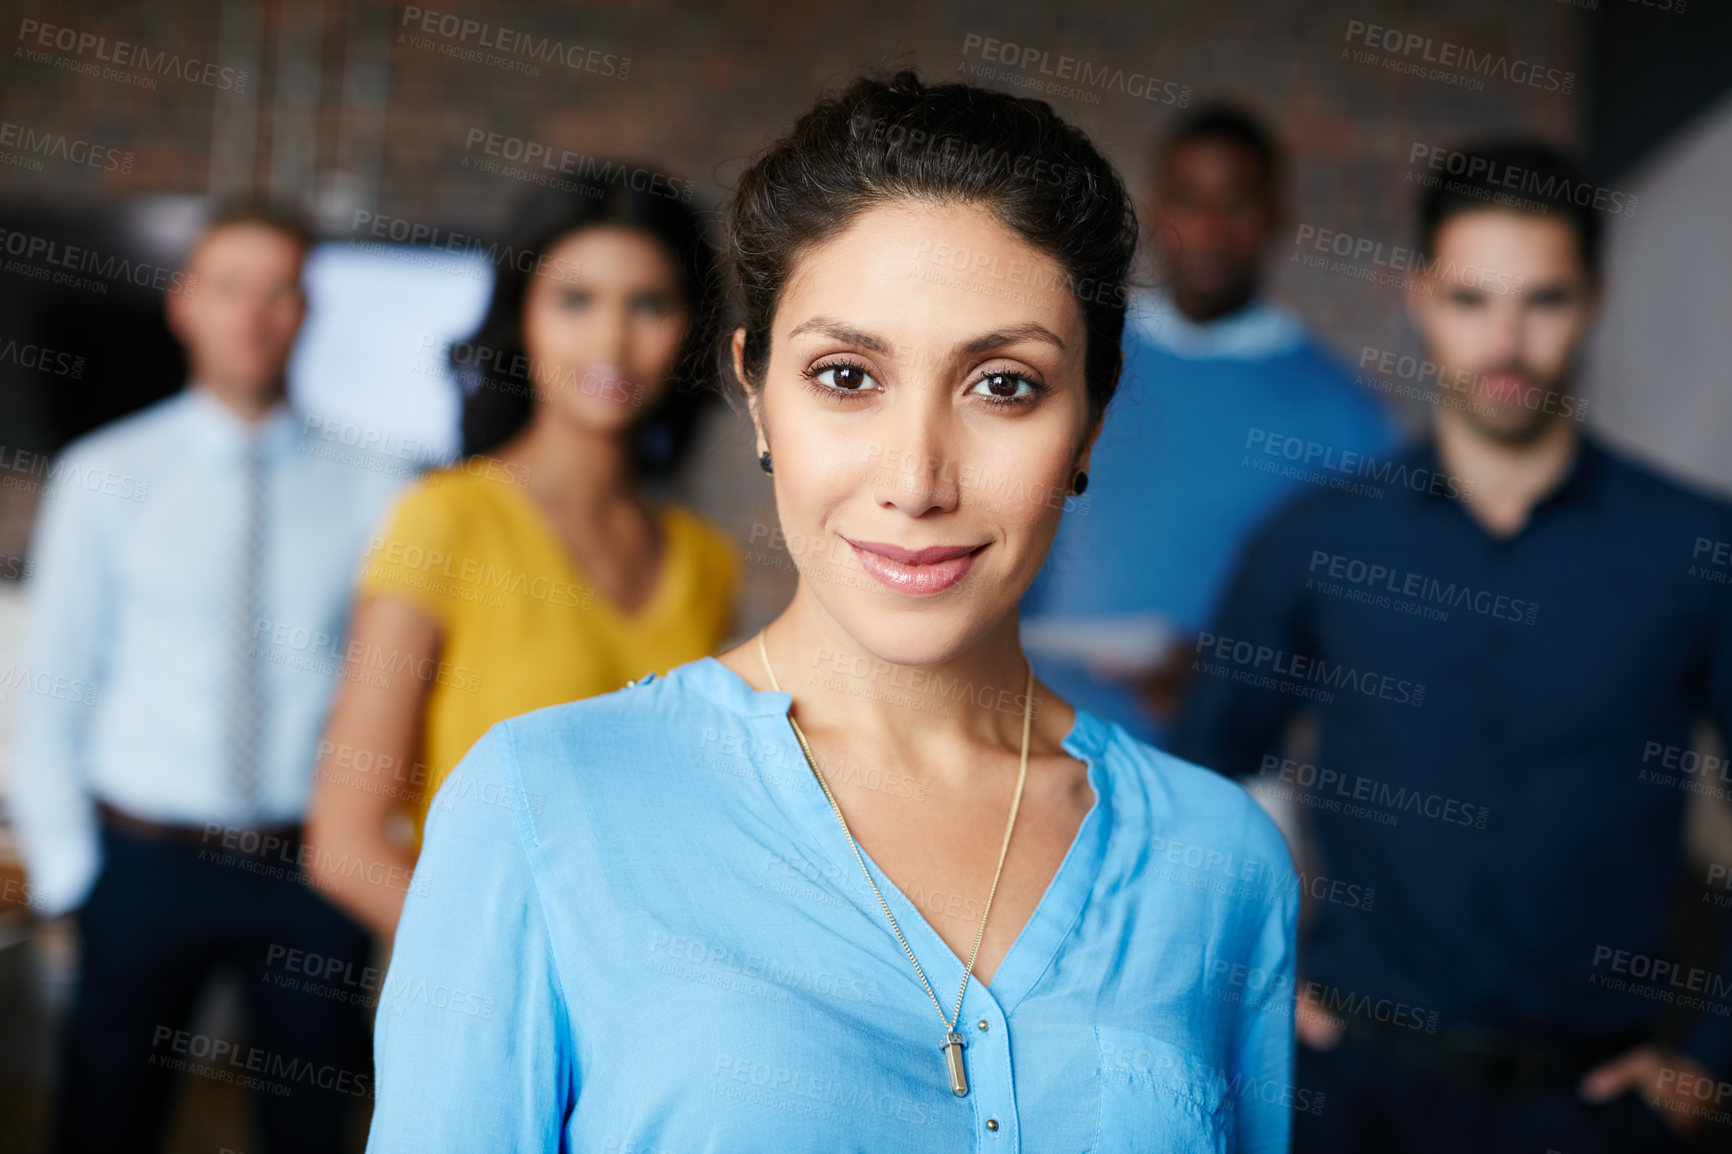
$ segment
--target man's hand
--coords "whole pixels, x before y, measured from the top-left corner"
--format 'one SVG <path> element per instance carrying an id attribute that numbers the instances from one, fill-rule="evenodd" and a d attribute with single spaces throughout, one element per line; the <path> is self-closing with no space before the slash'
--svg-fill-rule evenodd
<path id="1" fill-rule="evenodd" d="M 1323 1009 L 1308 990 L 1297 997 L 1295 1004 L 1295 1024 L 1298 1038 L 1311 1049 L 1319 1051 L 1330 1051 L 1339 1043 L 1343 1030 L 1342 1023 Z"/>
<path id="2" fill-rule="evenodd" d="M 1695 1110 L 1706 1101 L 1714 1101 L 1718 1087 L 1716 1076 L 1691 1058 L 1668 1048 L 1650 1044 L 1637 1047 L 1589 1071 L 1580 1083 L 1579 1094 L 1591 1103 L 1605 1103 L 1632 1089 L 1681 1137 L 1689 1137 L 1701 1126 L 1703 1119 Z M 1710 1092 L 1702 1095 L 1704 1084 Z"/>

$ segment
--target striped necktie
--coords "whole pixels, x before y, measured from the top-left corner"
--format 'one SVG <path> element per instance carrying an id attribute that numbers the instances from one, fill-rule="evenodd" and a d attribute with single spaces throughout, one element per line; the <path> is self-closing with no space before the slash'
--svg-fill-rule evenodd
<path id="1" fill-rule="evenodd" d="M 260 796 L 260 751 L 263 720 L 263 653 L 254 647 L 255 622 L 262 616 L 262 584 L 266 534 L 265 470 L 262 447 L 256 435 L 249 438 L 241 464 L 240 480 L 242 515 L 227 625 L 228 651 L 233 654 L 224 691 L 227 706 L 225 744 L 231 785 L 238 815 L 244 823 L 258 816 Z"/>

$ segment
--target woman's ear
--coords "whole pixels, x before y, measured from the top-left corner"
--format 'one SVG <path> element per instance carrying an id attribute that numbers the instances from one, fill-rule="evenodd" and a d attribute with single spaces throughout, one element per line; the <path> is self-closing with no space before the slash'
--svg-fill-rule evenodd
<path id="1" fill-rule="evenodd" d="M 751 387 L 747 382 L 744 366 L 744 350 L 746 331 L 743 326 L 735 329 L 730 342 L 733 368 L 736 379 L 746 394 L 748 412 L 755 429 L 756 449 L 760 455 L 768 451 L 767 435 L 763 422 L 760 390 Z"/>
<path id="2" fill-rule="evenodd" d="M 1097 419 L 1094 423 L 1085 441 L 1081 452 L 1077 459 L 1073 471 L 1073 475 L 1076 471 L 1089 472 L 1092 449 L 1102 429 L 1102 421 Z"/>
<path id="3" fill-rule="evenodd" d="M 1095 418 L 1085 439 L 1075 465 L 1075 470 L 1088 471 L 1092 449 L 1103 429 L 1105 412 Z M 1118 360 L 1114 370 L 1114 382 L 1115 390 L 1121 382 L 1124 365 L 1124 355 L 1122 351 L 1118 354 Z"/>

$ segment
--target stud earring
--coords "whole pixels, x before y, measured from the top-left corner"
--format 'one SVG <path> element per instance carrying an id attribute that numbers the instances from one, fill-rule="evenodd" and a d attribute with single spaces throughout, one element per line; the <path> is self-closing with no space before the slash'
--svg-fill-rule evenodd
<path id="1" fill-rule="evenodd" d="M 1080 496 L 1084 494 L 1087 488 L 1089 479 L 1087 472 L 1079 470 L 1075 476 L 1073 484 L 1073 495 Z"/>
<path id="2" fill-rule="evenodd" d="M 773 470 L 770 451 L 766 450 L 759 454 L 758 462 L 762 471 L 766 474 L 772 474 Z"/>

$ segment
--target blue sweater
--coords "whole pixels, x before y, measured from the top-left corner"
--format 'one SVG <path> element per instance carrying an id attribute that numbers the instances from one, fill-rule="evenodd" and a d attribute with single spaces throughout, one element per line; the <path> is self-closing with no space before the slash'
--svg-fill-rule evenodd
<path id="1" fill-rule="evenodd" d="M 1145 305 L 1127 323 L 1124 375 L 1092 457 L 1088 491 L 1070 504 L 1046 564 L 1024 603 L 1025 618 L 1160 614 L 1183 636 L 1206 626 L 1243 542 L 1256 523 L 1297 490 L 1319 482 L 1282 466 L 1383 450 L 1395 442 L 1395 430 L 1379 403 L 1287 315 L 1261 306 L 1212 326 L 1190 327 L 1168 310 Z M 1152 742 L 1162 738 L 1154 722 L 1123 688 L 1068 660 L 1036 659 L 1036 672 L 1062 696 Z"/>

